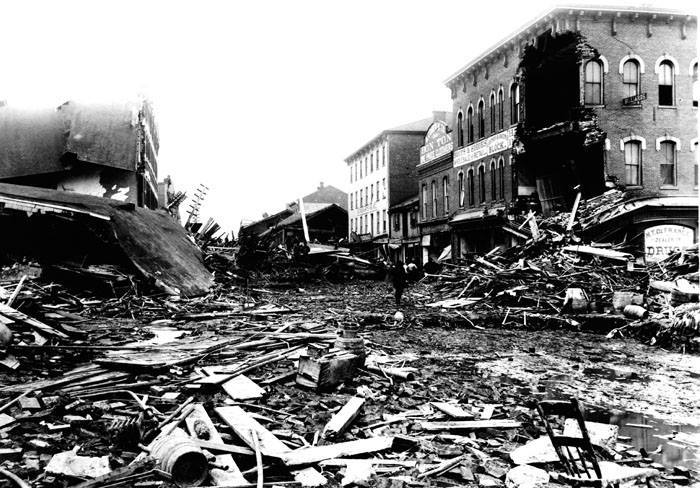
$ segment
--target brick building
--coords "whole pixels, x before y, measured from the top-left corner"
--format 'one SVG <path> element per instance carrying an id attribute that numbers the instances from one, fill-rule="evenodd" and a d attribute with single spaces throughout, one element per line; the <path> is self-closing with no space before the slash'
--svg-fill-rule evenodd
<path id="1" fill-rule="evenodd" d="M 122 103 L 90 104 L 69 101 L 55 109 L 39 110 L 26 110 L 6 105 L 0 106 L 0 181 L 17 184 L 69 191 L 128 202 L 154 209 L 158 207 L 158 186 L 157 181 L 159 144 L 158 131 L 151 105 L 146 99 Z"/>
<path id="2" fill-rule="evenodd" d="M 453 104 L 453 168 L 435 167 L 435 191 L 429 186 L 421 190 L 421 204 L 427 214 L 446 221 L 452 233 L 453 257 L 458 258 L 470 252 L 482 252 L 524 237 L 509 224 L 509 216 L 533 207 L 546 215 L 557 208 L 569 209 L 579 190 L 585 198 L 598 194 L 613 186 L 623 187 L 634 204 L 629 212 L 615 214 L 617 232 L 606 232 L 607 240 L 642 242 L 645 231 L 660 224 L 672 224 L 692 229 L 693 239 L 697 241 L 697 202 L 689 204 L 697 194 L 697 18 L 686 13 L 661 9 L 557 7 L 521 28 L 454 73 L 446 82 L 451 91 Z M 661 210 L 649 213 L 645 199 Z"/>
<path id="3" fill-rule="evenodd" d="M 389 231 L 388 212 L 390 207 L 415 196 L 417 192 L 417 174 L 416 167 L 419 161 L 419 150 L 422 145 L 426 131 L 434 120 L 446 118 L 445 112 L 435 112 L 432 117 L 413 122 L 382 131 L 345 159 L 349 172 L 350 192 L 348 196 L 349 220 L 349 232 L 350 242 L 368 249 L 385 248 L 389 241 Z"/>

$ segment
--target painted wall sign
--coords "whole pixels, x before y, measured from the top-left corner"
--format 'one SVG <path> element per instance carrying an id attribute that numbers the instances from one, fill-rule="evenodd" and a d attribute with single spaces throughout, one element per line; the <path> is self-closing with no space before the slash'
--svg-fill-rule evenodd
<path id="1" fill-rule="evenodd" d="M 424 164 L 434 160 L 451 152 L 453 148 L 453 144 L 451 136 L 447 134 L 447 124 L 441 121 L 436 121 L 429 127 L 424 140 L 424 144 L 420 149 L 420 164 Z"/>
<path id="2" fill-rule="evenodd" d="M 458 149 L 454 154 L 454 167 L 461 166 L 511 148 L 513 144 L 515 133 L 515 127 L 501 132 L 462 148 Z"/>
<path id="3" fill-rule="evenodd" d="M 659 225 L 645 229 L 644 235 L 645 257 L 647 261 L 659 261 L 663 259 L 673 252 L 688 248 L 693 244 L 694 237 L 692 228 L 676 225 Z"/>

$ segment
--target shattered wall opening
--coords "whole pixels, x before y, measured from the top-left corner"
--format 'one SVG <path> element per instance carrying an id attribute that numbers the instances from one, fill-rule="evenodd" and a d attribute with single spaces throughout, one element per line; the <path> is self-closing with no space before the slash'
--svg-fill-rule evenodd
<path id="1" fill-rule="evenodd" d="M 605 189 L 604 147 L 605 133 L 599 128 L 595 113 L 581 104 L 581 79 L 580 72 L 583 60 L 597 57 L 598 53 L 580 33 L 566 32 L 555 35 L 548 32 L 540 36 L 537 43 L 525 49 L 519 67 L 519 75 L 524 104 L 525 115 L 516 132 L 516 144 L 520 149 L 514 156 L 518 170 L 520 184 L 535 188 L 544 215 L 549 215 L 556 209 L 569 207 L 580 190 L 585 198 L 602 193 Z"/>

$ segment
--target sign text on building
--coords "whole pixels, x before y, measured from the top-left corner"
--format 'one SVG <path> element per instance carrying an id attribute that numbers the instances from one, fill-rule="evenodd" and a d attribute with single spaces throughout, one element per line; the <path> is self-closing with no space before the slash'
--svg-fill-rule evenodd
<path id="1" fill-rule="evenodd" d="M 665 258 L 673 252 L 685 249 L 689 247 L 693 244 L 694 233 L 692 229 L 687 227 L 676 225 L 659 225 L 645 229 L 644 235 L 645 257 L 647 261 L 659 261 Z"/>
<path id="2" fill-rule="evenodd" d="M 643 101 L 647 99 L 647 93 L 645 92 L 646 93 L 641 93 L 636 95 L 625 98 L 622 101 L 623 105 L 627 106 L 630 105 L 638 105 Z"/>
<path id="3" fill-rule="evenodd" d="M 457 150 L 454 154 L 454 167 L 461 166 L 511 148 L 512 146 L 515 134 L 515 127 L 511 128 Z"/>
<path id="4" fill-rule="evenodd" d="M 451 136 L 447 134 L 447 126 L 445 122 L 439 121 L 435 121 L 429 128 L 425 137 L 425 143 L 420 149 L 420 164 L 427 163 L 447 154 L 451 152 L 453 148 Z"/>

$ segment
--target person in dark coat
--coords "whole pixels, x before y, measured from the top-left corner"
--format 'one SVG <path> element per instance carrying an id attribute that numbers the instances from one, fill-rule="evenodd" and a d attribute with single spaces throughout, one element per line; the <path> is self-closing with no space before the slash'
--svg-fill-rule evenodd
<path id="1" fill-rule="evenodd" d="M 406 286 L 406 273 L 402 262 L 399 260 L 395 265 L 392 270 L 391 278 L 395 293 L 396 306 L 399 307 L 400 305 L 401 297 Z"/>

